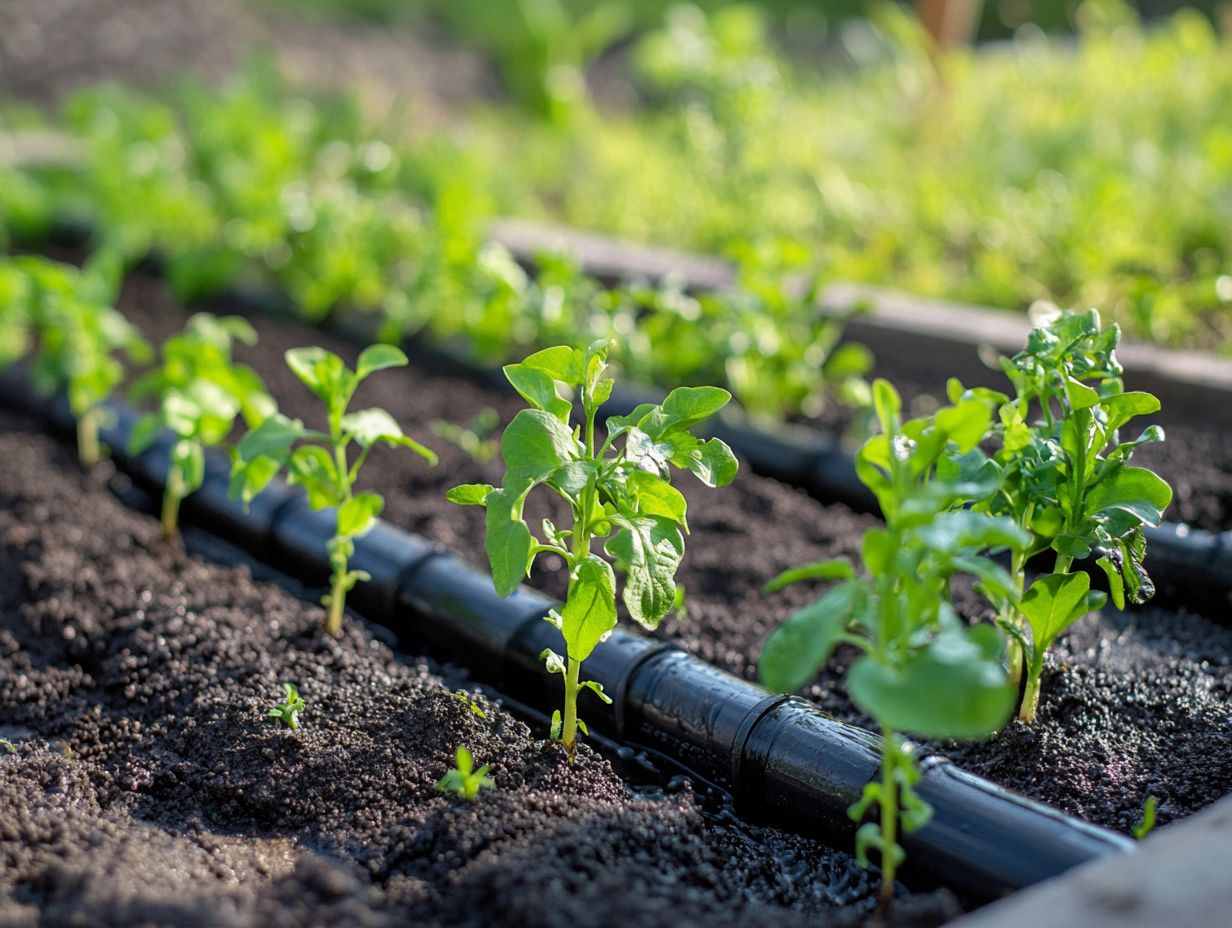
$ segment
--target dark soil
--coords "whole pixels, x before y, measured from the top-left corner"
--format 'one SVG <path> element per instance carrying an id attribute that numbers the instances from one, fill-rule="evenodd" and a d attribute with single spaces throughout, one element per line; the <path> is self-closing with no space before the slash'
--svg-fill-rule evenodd
<path id="1" fill-rule="evenodd" d="M 1031 729 L 1013 723 L 994 742 L 946 748 L 970 770 L 1096 823 L 1127 831 L 1136 823 L 1148 793 L 1160 798 L 1160 822 L 1188 815 L 1232 791 L 1232 630 L 1198 615 L 1149 609 L 1123 615 L 1112 613 L 1083 621 L 1056 650 L 1047 670 L 1039 722 Z M 704 659 L 751 680 L 756 678 L 755 661 L 766 635 L 817 592 L 800 585 L 769 598 L 760 592 L 765 581 L 787 567 L 831 556 L 855 554 L 869 518 L 838 505 L 825 506 L 799 491 L 744 471 L 730 489 L 708 490 L 684 474 L 678 483 L 688 499 L 691 533 L 679 578 L 687 590 L 687 615 L 669 618 L 658 632 Z M 456 448 L 432 436 L 430 423 L 441 418 L 468 423 L 484 408 L 495 408 L 506 422 L 520 407 L 512 390 L 498 391 L 440 370 L 424 359 L 413 359 L 409 370 L 385 372 L 368 382 L 356 403 L 386 407 L 410 434 L 426 439 L 442 456 L 434 471 L 409 454 L 374 454 L 363 480 L 387 495 L 386 517 L 396 524 L 440 541 L 484 567 L 482 511 L 451 506 L 442 499 L 446 488 L 462 482 L 500 483 L 500 462 L 480 465 Z M 286 369 L 280 355 L 289 347 L 317 343 L 353 359 L 355 345 L 295 324 L 256 319 L 262 343 L 242 356 L 262 372 L 285 412 L 312 422 L 320 418 L 315 399 Z M 159 282 L 139 276 L 130 281 L 122 300 L 124 309 L 153 337 L 164 337 L 184 320 Z M 841 718 L 862 721 L 841 686 L 843 654 L 807 693 L 819 704 Z M 562 564 L 545 561 L 531 582 L 556 596 L 564 595 Z M 973 598 L 966 609 L 972 619 L 982 617 Z M 527 509 L 533 525 L 541 513 Z"/>
<path id="2" fill-rule="evenodd" d="M 162 544 L 155 521 L 126 507 L 106 491 L 105 476 L 83 476 L 69 450 L 7 413 L 0 413 L 0 733 L 17 744 L 15 753 L 0 750 L 0 925 L 228 926 L 425 925 L 651 925 L 852 925 L 866 921 L 875 886 L 849 855 L 803 839 L 706 813 L 691 789 L 631 791 L 606 761 L 583 745 L 575 765 L 494 703 L 478 695 L 482 719 L 450 691 L 458 673 L 392 653 L 378 630 L 352 620 L 336 640 L 319 634 L 323 612 L 238 566 L 208 562 Z M 474 805 L 437 793 L 433 784 L 452 764 L 456 744 L 466 743 L 497 781 Z M 901 899 L 903 924 L 937 925 L 960 912 L 951 895 L 939 892 Z M 280 681 L 296 681 L 308 703 L 304 726 L 294 733 L 262 717 L 278 697 Z"/>

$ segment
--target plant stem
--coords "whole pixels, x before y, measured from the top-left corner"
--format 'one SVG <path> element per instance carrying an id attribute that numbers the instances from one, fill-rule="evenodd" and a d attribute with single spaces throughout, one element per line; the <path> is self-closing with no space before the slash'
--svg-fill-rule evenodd
<path id="1" fill-rule="evenodd" d="M 561 734 L 561 741 L 567 749 L 571 761 L 576 749 L 576 738 L 578 726 L 577 699 L 578 695 L 581 661 L 568 659 L 565 683 L 565 710 L 563 716 Z"/>
<path id="2" fill-rule="evenodd" d="M 102 457 L 99 436 L 99 423 L 100 413 L 98 409 L 89 409 L 80 415 L 77 420 L 77 439 L 79 459 L 83 466 L 87 468 L 92 468 L 100 462 Z"/>
<path id="3" fill-rule="evenodd" d="M 898 820 L 897 769 L 899 750 L 897 736 L 893 730 L 883 726 L 884 750 L 882 768 L 882 788 L 880 798 L 880 821 L 882 836 L 881 863 L 881 882 L 879 890 L 878 909 L 882 915 L 886 914 L 892 901 L 897 864 L 895 852 L 897 842 Z"/>
<path id="4" fill-rule="evenodd" d="M 161 514 L 161 521 L 163 536 L 169 542 L 174 541 L 178 535 L 178 516 L 181 502 L 184 497 L 184 483 L 180 470 L 174 466 L 169 471 L 163 499 Z"/>
<path id="5" fill-rule="evenodd" d="M 1034 721 L 1039 702 L 1042 671 L 1042 661 L 1037 662 L 1033 661 L 1028 671 L 1026 686 L 1018 714 L 1018 720 L 1028 724 Z"/>
<path id="6" fill-rule="evenodd" d="M 332 580 L 330 598 L 330 605 L 325 626 L 325 633 L 336 636 L 340 633 L 345 607 L 345 592 L 344 585 L 346 572 L 345 568 L 335 571 Z"/>
<path id="7" fill-rule="evenodd" d="M 579 685 L 581 661 L 568 654 L 565 684 L 565 703 L 562 718 L 561 741 L 568 750 L 570 761 L 574 758 L 578 725 L 577 700 Z M 593 476 L 583 490 L 580 506 L 574 520 L 570 569 L 575 570 L 590 554 L 592 508 L 595 495 L 594 480 Z M 585 438 L 587 455 L 594 459 L 595 437 L 594 411 L 586 401 L 586 427 Z"/>

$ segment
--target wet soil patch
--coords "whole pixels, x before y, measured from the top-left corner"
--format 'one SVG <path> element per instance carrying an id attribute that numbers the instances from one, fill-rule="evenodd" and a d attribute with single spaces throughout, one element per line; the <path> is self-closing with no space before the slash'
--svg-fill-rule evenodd
<path id="1" fill-rule="evenodd" d="M 30 424 L 0 413 L 0 737 L 16 742 L 16 753 L 0 750 L 0 924 L 296 926 L 308 924 L 549 925 L 572 923 L 579 912 L 598 925 L 854 925 L 866 921 L 876 887 L 846 852 L 707 812 L 687 784 L 673 794 L 628 788 L 604 759 L 583 745 L 576 765 L 483 695 L 475 697 L 484 719 L 453 694 L 460 672 L 391 652 L 380 630 L 350 620 L 337 640 L 319 635 L 322 611 L 237 565 L 208 562 L 162 544 L 156 521 L 124 506 L 109 492 L 106 474 L 82 475 L 71 453 Z M 471 806 L 434 790 L 460 742 L 491 767 L 497 784 Z M 936 892 L 903 899 L 902 924 L 937 925 L 960 911 L 951 894 Z M 279 682 L 295 681 L 308 702 L 304 726 L 294 733 L 262 718 L 280 695 Z"/>
<path id="2" fill-rule="evenodd" d="M 1079 623 L 1049 661 L 1039 722 L 1031 729 L 1013 723 L 997 738 L 984 744 L 939 746 L 974 772 L 1094 822 L 1126 831 L 1137 822 L 1147 794 L 1160 798 L 1160 822 L 1186 816 L 1232 791 L 1232 630 L 1198 615 L 1149 608 L 1121 615 L 1111 612 Z M 856 556 L 861 533 L 872 517 L 816 501 L 803 492 L 744 471 L 730 488 L 711 491 L 685 475 L 678 482 L 688 500 L 691 534 L 678 578 L 686 588 L 686 612 L 666 619 L 657 634 L 746 679 L 756 680 L 756 659 L 765 637 L 791 613 L 820 592 L 802 585 L 767 598 L 760 590 L 766 581 L 785 568 L 836 555 Z M 445 544 L 484 568 L 482 510 L 455 507 L 443 500 L 445 489 L 462 482 L 500 483 L 500 461 L 482 464 L 430 433 L 433 420 L 471 421 L 484 409 L 493 408 L 505 423 L 521 407 L 513 390 L 500 391 L 441 369 L 429 360 L 413 358 L 411 368 L 374 377 L 357 396 L 357 405 L 379 404 L 390 411 L 410 434 L 426 439 L 442 456 L 434 471 L 409 454 L 374 453 L 363 481 L 387 495 L 387 519 Z M 287 348 L 318 343 L 353 360 L 357 346 L 322 332 L 282 320 L 256 318 L 261 344 L 240 354 L 261 371 L 286 413 L 319 422 L 317 402 L 286 369 L 281 357 Z M 123 308 L 153 337 L 162 338 L 182 324 L 184 316 L 157 280 L 135 276 L 124 291 Z M 841 680 L 847 655 L 841 654 L 806 694 L 840 718 L 866 723 L 847 698 Z M 558 598 L 565 592 L 563 565 L 544 558 L 531 583 Z M 973 619 L 989 617 L 974 597 L 967 596 L 963 610 Z M 548 509 L 528 507 L 533 525 Z"/>

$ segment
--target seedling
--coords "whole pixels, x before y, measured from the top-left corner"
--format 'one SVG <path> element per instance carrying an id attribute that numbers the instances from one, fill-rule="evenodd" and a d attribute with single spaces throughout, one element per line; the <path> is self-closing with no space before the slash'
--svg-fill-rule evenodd
<path id="1" fill-rule="evenodd" d="M 456 768 L 449 771 L 436 783 L 436 790 L 445 793 L 451 793 L 469 802 L 474 802 L 482 788 L 493 788 L 496 782 L 489 776 L 490 765 L 484 765 L 475 770 L 472 755 L 466 747 L 460 745 L 456 750 Z"/>
<path id="2" fill-rule="evenodd" d="M 291 730 L 297 730 L 300 726 L 300 714 L 305 710 L 306 704 L 300 695 L 296 686 L 289 683 L 283 683 L 284 701 L 267 710 L 266 717 L 277 720 Z"/>
<path id="3" fill-rule="evenodd" d="M 1012 597 L 1012 580 L 984 551 L 1025 547 L 1029 537 L 1009 520 L 960 508 L 969 500 L 990 492 L 996 484 L 995 470 L 978 466 L 978 443 L 990 421 L 991 406 L 980 394 L 969 394 L 930 417 L 900 422 L 900 397 L 888 383 L 879 379 L 873 386 L 874 407 L 882 432 L 867 441 L 856 458 L 860 479 L 876 494 L 885 517 L 885 527 L 866 529 L 863 541 L 863 576 L 846 560 L 832 560 L 789 570 L 767 585 L 768 592 L 802 580 L 838 580 L 819 600 L 795 612 L 767 641 L 758 665 L 763 681 L 774 690 L 795 691 L 814 677 L 841 643 L 862 651 L 848 671 L 847 686 L 854 703 L 878 722 L 883 738 L 881 781 L 869 784 L 848 813 L 858 822 L 876 805 L 880 823 L 865 823 L 857 832 L 856 849 L 859 862 L 867 867 L 869 850 L 878 851 L 882 871 L 881 904 L 888 907 L 897 869 L 904 858 L 898 834 L 920 828 L 932 811 L 914 790 L 921 777 L 910 746 L 899 737 L 904 732 L 930 738 L 979 738 L 996 730 L 1012 712 L 1014 695 L 1001 664 L 1002 640 L 993 626 L 966 627 L 955 612 L 950 595 L 951 577 L 962 572 L 976 576 L 983 590 Z"/>
<path id="4" fill-rule="evenodd" d="M 487 716 L 483 710 L 477 703 L 465 690 L 460 689 L 454 692 L 454 698 L 464 705 L 475 715 L 479 718 L 486 720 Z"/>
<path id="5" fill-rule="evenodd" d="M 508 597 L 526 577 L 539 553 L 557 554 L 569 568 L 569 583 L 565 605 L 547 617 L 561 633 L 567 650 L 564 657 L 549 649 L 542 654 L 547 670 L 564 676 L 564 709 L 554 714 L 551 734 L 573 754 L 578 730 L 587 731 L 577 712 L 577 694 L 587 688 L 609 702 L 598 682 L 580 680 L 580 665 L 617 624 L 615 567 L 626 576 L 621 598 L 633 620 L 654 629 L 676 602 L 675 572 L 685 551 L 686 500 L 670 483 L 671 467 L 687 469 L 709 487 L 726 485 L 736 477 L 737 463 L 730 449 L 719 439 L 701 440 L 690 430 L 721 409 L 731 396 L 715 386 L 674 389 L 661 405 L 641 404 L 630 415 L 607 418 L 605 439 L 600 443 L 596 427 L 597 410 L 609 398 L 615 381 L 604 376 L 610 342 L 600 339 L 584 351 L 567 347 L 548 348 L 504 369 L 507 378 L 532 407 L 519 412 L 503 433 L 502 453 L 506 468 L 503 486 L 461 485 L 446 494 L 452 503 L 486 506 L 487 550 L 496 591 Z M 560 527 L 545 518 L 540 539 L 534 536 L 521 515 L 529 492 L 542 484 L 568 503 L 571 524 Z M 580 393 L 583 426 L 570 427 L 573 402 L 563 396 L 573 391 Z M 611 563 L 592 551 L 592 544 L 601 538 Z"/>
<path id="6" fill-rule="evenodd" d="M 276 407 L 259 376 L 251 368 L 232 362 L 232 341 L 255 344 L 258 336 L 250 324 L 237 316 L 220 318 L 207 314 L 196 314 L 190 318 L 183 331 L 162 344 L 162 365 L 141 378 L 132 388 L 130 395 L 136 402 L 153 396 L 159 403 L 159 411 L 142 416 L 133 428 L 128 452 L 138 454 L 153 442 L 160 429 L 167 429 L 176 437 L 170 452 L 170 463 L 161 512 L 162 533 L 169 540 L 176 538 L 179 508 L 183 499 L 201 486 L 204 478 L 205 448 L 221 445 L 232 431 L 236 417 L 242 414 L 250 430 L 256 428 Z"/>
<path id="7" fill-rule="evenodd" d="M 1149 794 L 1144 804 L 1141 820 L 1132 828 L 1132 834 L 1136 840 L 1143 840 L 1156 826 L 1157 808 L 1157 797 Z"/>
<path id="8" fill-rule="evenodd" d="M 374 345 L 361 352 L 354 372 L 336 355 L 318 347 L 297 348 L 286 352 L 286 362 L 295 375 L 325 403 L 329 431 L 322 432 L 306 428 L 302 422 L 275 411 L 240 441 L 234 458 L 230 491 L 233 497 L 242 497 L 246 504 L 284 469 L 289 482 L 304 488 L 312 510 L 336 507 L 336 533 L 326 546 L 332 570 L 330 592 L 322 599 L 328 610 L 325 632 L 339 634 L 347 593 L 358 581 L 370 579 L 366 572 L 347 569 L 354 550 L 354 540 L 372 530 L 383 508 L 385 499 L 374 491 L 354 492 L 354 485 L 371 449 L 379 444 L 407 448 L 435 465 L 437 455 L 405 434 L 386 410 L 372 407 L 348 414 L 347 409 L 358 385 L 378 370 L 404 366 L 409 362 L 402 351 L 390 345 Z M 348 452 L 353 442 L 360 450 L 353 463 L 349 461 Z"/>
<path id="9" fill-rule="evenodd" d="M 500 451 L 499 442 L 493 437 L 500 425 L 499 415 L 495 409 L 483 408 L 467 426 L 443 420 L 437 420 L 431 423 L 431 429 L 436 436 L 458 447 L 476 462 L 480 464 L 485 464 L 495 459 Z"/>
<path id="10" fill-rule="evenodd" d="M 151 349 L 133 326 L 113 307 L 124 268 L 118 254 L 106 250 L 95 254 L 81 270 L 41 258 L 23 257 L 14 260 L 29 274 L 32 292 L 31 317 L 38 341 L 32 371 L 36 384 L 48 393 L 66 389 L 70 408 L 77 421 L 78 454 L 83 465 L 91 468 L 103 458 L 99 434 L 103 416 L 102 404 L 125 378 L 124 366 L 116 355 L 125 354 L 133 361 L 145 362 Z"/>
<path id="11" fill-rule="evenodd" d="M 0 737 L 0 745 L 8 754 L 15 754 L 18 750 L 17 746 L 11 741 Z"/>
<path id="12" fill-rule="evenodd" d="M 1031 332 L 1026 349 L 1001 363 L 1016 392 L 1011 401 L 1002 395 L 999 424 L 994 431 L 1002 446 L 994 458 L 1003 475 L 1002 484 L 979 505 L 988 512 L 1007 515 L 1033 535 L 1030 547 L 1013 555 L 1012 572 L 1017 591 L 1024 589 L 1026 560 L 1050 548 L 1057 556 L 1053 573 L 1038 578 L 1021 597 L 1000 601 L 998 622 L 1011 638 L 1010 662 L 1012 678 L 1027 677 L 1018 718 L 1033 721 L 1038 705 L 1045 652 L 1071 624 L 1105 604 L 1106 594 L 1092 590 L 1088 573 L 1072 570 L 1075 561 L 1099 550 L 1098 564 L 1107 575 L 1112 601 L 1121 610 L 1127 602 L 1142 603 L 1152 596 L 1155 588 L 1143 566 L 1146 550 L 1144 525 L 1159 525 L 1173 494 L 1169 485 L 1153 471 L 1128 465 L 1138 445 L 1164 440 L 1163 429 L 1151 425 L 1131 441 L 1121 441 L 1120 432 L 1134 417 L 1158 412 L 1161 402 L 1148 392 L 1125 392 L 1115 351 L 1120 333 L 1116 324 L 1101 332 L 1099 313 L 1094 310 L 1055 316 Z M 951 392 L 962 389 L 952 382 Z"/>

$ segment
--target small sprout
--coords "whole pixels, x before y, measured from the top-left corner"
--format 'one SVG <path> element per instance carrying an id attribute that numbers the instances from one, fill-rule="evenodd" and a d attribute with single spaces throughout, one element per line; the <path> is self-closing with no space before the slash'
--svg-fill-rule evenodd
<path id="1" fill-rule="evenodd" d="M 624 576 L 622 600 L 631 618 L 648 629 L 656 628 L 676 602 L 675 573 L 685 552 L 686 500 L 670 481 L 672 468 L 687 469 L 709 487 L 725 486 L 736 477 L 738 462 L 722 440 L 696 438 L 691 431 L 727 404 L 731 394 L 717 387 L 686 387 L 673 390 L 660 405 L 642 404 L 626 416 L 607 418 L 605 439 L 598 440 L 595 416 L 611 394 L 615 382 L 605 375 L 610 341 L 598 339 L 585 350 L 562 346 L 545 349 L 503 369 L 508 380 L 531 406 L 517 414 L 502 434 L 502 453 L 506 469 L 502 487 L 475 484 L 453 487 L 446 496 L 453 503 L 486 507 L 486 548 L 497 593 L 509 597 L 528 574 L 538 554 L 551 553 L 567 564 L 570 582 L 564 606 L 547 617 L 563 636 L 566 656 L 547 650 L 542 655 L 548 671 L 564 677 L 564 705 L 552 733 L 573 755 L 578 731 L 587 732 L 577 713 L 577 696 L 589 688 L 603 701 L 611 702 L 598 685 L 580 679 L 581 664 L 617 625 L 617 570 Z M 541 485 L 568 503 L 571 524 L 559 527 L 547 518 L 542 523 L 542 538 L 536 538 L 522 516 L 527 495 Z M 574 406 L 568 396 L 580 398 L 583 427 L 570 425 Z M 601 540 L 606 558 L 591 549 Z"/>
<path id="2" fill-rule="evenodd" d="M 364 349 L 353 372 L 337 355 L 317 347 L 291 349 L 285 359 L 292 372 L 325 403 L 329 432 L 310 430 L 300 422 L 275 411 L 240 441 L 233 460 L 230 494 L 247 503 L 285 469 L 289 483 L 303 487 L 312 510 L 336 508 L 336 533 L 326 546 L 332 570 L 331 590 L 322 600 L 329 610 L 324 631 L 336 635 L 341 629 L 346 594 L 358 581 L 370 579 L 365 572 L 347 569 L 356 538 L 363 536 L 377 524 L 385 499 L 374 491 L 354 492 L 355 482 L 372 448 L 379 444 L 407 448 L 435 465 L 437 455 L 405 434 L 387 411 L 373 407 L 348 414 L 347 409 L 358 385 L 375 372 L 408 364 L 407 356 L 396 347 L 380 344 Z M 360 450 L 353 463 L 348 460 L 348 450 L 353 442 Z"/>
<path id="3" fill-rule="evenodd" d="M 267 710 L 266 717 L 277 720 L 291 730 L 297 730 L 300 726 L 300 714 L 304 711 L 306 704 L 295 685 L 288 683 L 283 683 L 284 701 Z"/>
<path id="4" fill-rule="evenodd" d="M 1157 804 L 1157 797 L 1152 794 L 1147 797 L 1144 804 L 1142 816 L 1138 824 L 1133 827 L 1132 832 L 1135 839 L 1140 840 L 1144 839 L 1156 826 Z"/>
<path id="5" fill-rule="evenodd" d="M 474 802 L 482 788 L 493 788 L 496 782 L 489 776 L 490 766 L 486 764 L 475 770 L 472 755 L 466 747 L 460 745 L 456 750 L 456 768 L 449 771 L 437 782 L 436 789 L 443 793 L 451 793 L 470 802 Z"/>
<path id="6" fill-rule="evenodd" d="M 493 408 L 483 408 L 469 424 L 465 426 L 443 420 L 437 420 L 431 423 L 431 429 L 436 436 L 458 447 L 479 464 L 485 464 L 495 459 L 500 452 L 500 443 L 493 436 L 500 424 L 499 414 Z"/>
<path id="7" fill-rule="evenodd" d="M 8 753 L 12 754 L 17 753 L 18 749 L 16 745 L 11 741 L 4 738 L 0 738 L 0 747 L 4 748 Z"/>
<path id="8" fill-rule="evenodd" d="M 460 689 L 453 693 L 454 698 L 458 700 L 470 709 L 471 712 L 481 719 L 487 720 L 486 714 L 479 706 L 464 690 Z"/>
<path id="9" fill-rule="evenodd" d="M 142 416 L 134 427 L 129 444 L 129 454 L 139 454 L 155 440 L 160 429 L 167 429 L 175 436 L 162 507 L 161 521 L 164 537 L 171 541 L 177 534 L 178 514 L 182 500 L 200 487 L 204 479 L 205 449 L 223 444 L 232 431 L 236 417 L 242 414 L 249 428 L 254 430 L 276 408 L 261 379 L 251 368 L 231 361 L 233 341 L 254 345 L 258 337 L 250 324 L 240 317 L 217 317 L 202 313 L 190 318 L 184 330 L 162 344 L 162 365 L 139 379 L 130 392 L 131 399 L 157 398 L 159 411 Z"/>

